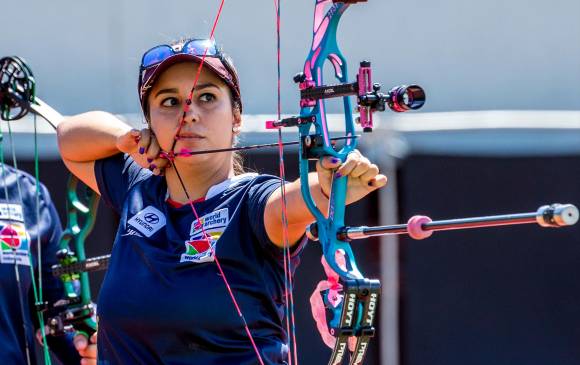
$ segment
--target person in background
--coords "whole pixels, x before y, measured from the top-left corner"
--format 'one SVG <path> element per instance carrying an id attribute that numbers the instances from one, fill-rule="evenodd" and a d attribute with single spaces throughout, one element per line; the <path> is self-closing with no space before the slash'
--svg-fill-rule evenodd
<path id="1" fill-rule="evenodd" d="M 60 279 L 52 275 L 51 268 L 57 261 L 56 253 L 59 248 L 59 242 L 62 231 L 61 223 L 48 191 L 44 185 L 40 184 L 38 195 L 35 178 L 6 164 L 0 164 L 0 339 L 3 364 L 25 365 L 43 364 L 44 362 L 36 358 L 36 339 L 41 340 L 37 310 L 33 290 L 42 288 L 43 302 L 54 303 L 63 297 L 64 289 Z M 64 364 L 79 364 L 81 359 L 73 344 L 72 333 L 61 336 L 47 336 L 47 342 L 53 355 Z M 38 257 L 40 247 L 40 264 Z M 41 275 L 43 282 L 38 281 Z"/>

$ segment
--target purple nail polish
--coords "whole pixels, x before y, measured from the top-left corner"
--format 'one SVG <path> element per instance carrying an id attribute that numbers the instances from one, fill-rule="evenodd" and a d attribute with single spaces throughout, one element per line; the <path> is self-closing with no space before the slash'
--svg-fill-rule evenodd
<path id="1" fill-rule="evenodd" d="M 343 175 L 339 172 L 338 171 L 335 175 L 336 180 L 337 179 L 342 177 Z"/>
<path id="2" fill-rule="evenodd" d="M 145 151 L 144 147 L 140 147 L 139 150 L 139 154 L 143 154 Z"/>
<path id="3" fill-rule="evenodd" d="M 147 162 L 149 163 L 153 162 L 153 159 L 148 157 L 147 158 Z"/>
<path id="4" fill-rule="evenodd" d="M 335 157 L 334 156 L 331 160 L 332 163 L 336 163 L 340 162 L 340 159 L 339 159 Z"/>
<path id="5" fill-rule="evenodd" d="M 151 170 L 153 170 L 157 168 L 156 164 L 151 164 L 150 167 Z"/>

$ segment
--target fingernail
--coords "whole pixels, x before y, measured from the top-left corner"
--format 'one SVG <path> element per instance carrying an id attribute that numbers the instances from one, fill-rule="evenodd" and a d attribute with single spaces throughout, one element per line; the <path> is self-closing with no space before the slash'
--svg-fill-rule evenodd
<path id="1" fill-rule="evenodd" d="M 337 163 L 341 161 L 341 160 L 335 157 L 334 156 L 331 160 L 332 163 Z"/>
<path id="2" fill-rule="evenodd" d="M 147 162 L 150 163 L 154 160 L 150 158 L 147 158 Z"/>
<path id="3" fill-rule="evenodd" d="M 78 348 L 83 349 L 86 345 L 86 341 L 83 339 L 78 339 L 74 341 L 74 344 L 75 348 L 80 349 Z"/>
<path id="4" fill-rule="evenodd" d="M 339 172 L 338 171 L 335 175 L 336 180 L 337 179 L 342 177 L 343 175 Z"/>
<path id="5" fill-rule="evenodd" d="M 144 147 L 140 147 L 139 150 L 139 154 L 143 154 L 145 151 Z"/>
<path id="6" fill-rule="evenodd" d="M 153 170 L 157 168 L 156 164 L 151 164 L 150 167 L 151 170 Z"/>

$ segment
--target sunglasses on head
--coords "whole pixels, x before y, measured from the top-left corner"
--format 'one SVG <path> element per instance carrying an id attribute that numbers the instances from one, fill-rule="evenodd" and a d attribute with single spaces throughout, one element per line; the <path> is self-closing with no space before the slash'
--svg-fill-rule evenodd
<path id="1" fill-rule="evenodd" d="M 149 85 L 146 89 L 144 86 L 151 81 L 155 74 L 157 66 L 172 56 L 182 54 L 194 56 L 201 58 L 204 56 L 212 58 L 212 61 L 206 59 L 206 62 L 213 64 L 213 70 L 230 88 L 233 92 L 233 97 L 240 101 L 240 94 L 237 73 L 228 56 L 221 52 L 221 48 L 212 39 L 191 39 L 175 45 L 160 45 L 152 48 L 145 52 L 142 57 L 139 73 L 139 82 L 138 87 L 142 104 Z M 219 67 L 213 60 L 219 60 Z"/>
<path id="2" fill-rule="evenodd" d="M 141 69 L 149 68 L 149 67 L 154 66 L 162 62 L 166 59 L 176 54 L 187 54 L 200 57 L 204 55 L 212 57 L 220 57 L 221 53 L 214 41 L 207 39 L 193 39 L 186 42 L 182 45 L 173 46 L 167 45 L 160 45 L 152 48 L 143 54 L 141 65 Z"/>

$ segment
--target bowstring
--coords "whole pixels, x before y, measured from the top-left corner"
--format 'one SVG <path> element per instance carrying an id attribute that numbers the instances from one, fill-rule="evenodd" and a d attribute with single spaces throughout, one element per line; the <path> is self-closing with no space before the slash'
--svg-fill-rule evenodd
<path id="1" fill-rule="evenodd" d="M 244 326 L 245 331 L 252 345 L 260 364 L 264 365 L 262 358 L 248 325 L 229 283 L 216 254 L 214 246 L 212 244 L 212 239 L 205 229 L 196 210 L 182 178 L 176 166 L 175 159 L 175 149 L 179 134 L 185 122 L 186 116 L 192 102 L 193 97 L 210 45 L 206 47 L 196 74 L 193 85 L 189 93 L 188 98 L 185 103 L 183 113 L 176 132 L 170 154 L 168 158 L 174 170 L 182 188 L 197 222 L 201 226 L 202 234 L 208 244 L 215 262 L 239 317 Z M 225 0 L 221 0 L 209 37 L 210 41 L 214 41 L 214 33 L 224 6 Z"/>
<path id="2" fill-rule="evenodd" d="M 287 205 L 285 183 L 286 179 L 284 159 L 284 149 L 282 137 L 282 128 L 278 128 L 278 141 L 279 171 L 281 195 L 281 218 L 282 222 L 283 254 L 285 293 L 284 292 L 286 319 L 286 328 L 289 339 L 289 346 L 288 359 L 289 365 L 293 364 L 292 358 L 294 357 L 294 364 L 298 364 L 294 308 L 293 289 L 292 266 L 288 233 L 288 224 Z M 277 119 L 281 121 L 281 22 L 281 0 L 274 0 L 275 11 L 276 15 L 276 44 L 277 48 L 276 52 L 277 60 Z"/>
<path id="3" fill-rule="evenodd" d="M 37 230 L 37 242 L 38 276 L 38 294 L 35 298 L 35 302 L 42 304 L 44 299 L 43 296 L 43 283 L 42 279 L 43 275 L 42 260 L 41 230 L 40 209 L 40 175 L 39 160 L 38 141 L 37 118 L 36 112 L 33 116 L 34 133 L 33 131 L 34 141 L 34 158 L 35 180 L 35 198 Z M 48 347 L 44 322 L 44 317 L 42 312 L 37 310 L 39 318 L 41 335 L 43 340 L 44 348 L 48 353 Z M 10 136 L 10 140 L 12 140 L 12 136 Z M 50 358 L 48 363 L 50 365 Z"/>
<path id="4" fill-rule="evenodd" d="M 41 238 L 40 205 L 39 207 L 40 200 L 38 159 L 37 128 L 37 116 L 33 113 L 34 137 L 34 152 L 35 174 L 35 193 L 37 234 L 37 238 L 36 242 L 37 246 L 38 284 L 35 276 L 30 246 L 28 251 L 28 255 L 30 263 L 31 281 L 33 288 L 33 292 L 35 304 L 43 304 L 42 281 L 42 257 Z M 20 181 L 21 173 L 19 169 L 15 150 L 11 123 L 7 122 L 9 137 L 10 148 L 12 152 L 12 157 L 13 163 L 17 176 L 16 180 L 19 200 L 23 210 L 24 208 L 24 201 Z M 51 363 L 46 336 L 44 318 L 43 312 L 36 308 L 43 344 L 43 349 L 45 364 L 51 365 Z M 23 222 L 25 227 L 27 227 L 24 212 L 23 213 Z"/>

